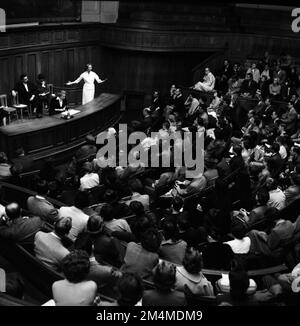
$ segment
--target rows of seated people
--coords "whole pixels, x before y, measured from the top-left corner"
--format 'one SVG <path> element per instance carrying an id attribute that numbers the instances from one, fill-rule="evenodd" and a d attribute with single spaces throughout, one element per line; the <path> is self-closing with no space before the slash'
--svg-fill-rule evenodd
<path id="1" fill-rule="evenodd" d="M 240 128 L 236 120 L 235 102 L 230 94 L 215 92 L 212 101 L 206 101 L 193 91 L 185 95 L 173 84 L 168 95 L 163 97 L 156 91 L 150 106 L 143 109 L 143 120 L 129 122 L 128 131 L 144 131 L 148 136 L 142 143 L 142 149 L 147 153 L 173 135 L 176 140 L 157 154 L 162 158 L 167 157 L 174 163 L 174 151 L 182 146 L 182 134 L 187 131 L 193 135 L 204 133 L 204 172 L 192 178 L 186 176 L 186 167 L 175 166 L 152 168 L 137 160 L 142 155 L 135 153 L 136 162 L 125 167 L 120 165 L 103 168 L 103 160 L 114 161 L 114 157 L 97 155 L 100 146 L 92 136 L 88 136 L 85 144 L 77 150 L 70 162 L 62 168 L 56 168 L 49 159 L 36 178 L 33 186 L 37 194 L 28 198 L 27 207 L 29 218 L 23 218 L 17 200 L 1 208 L 4 217 L 0 231 L 0 237 L 22 244 L 31 243 L 36 257 L 50 268 L 64 273 L 65 280 L 53 284 L 53 297 L 55 304 L 94 304 L 133 305 L 137 304 L 154 305 L 158 302 L 167 305 L 186 305 L 190 295 L 219 297 L 223 304 L 251 304 L 259 302 L 284 302 L 284 295 L 293 291 L 298 274 L 297 261 L 292 262 L 296 267 L 288 274 L 264 277 L 258 285 L 247 276 L 246 270 L 265 267 L 285 261 L 285 245 L 296 240 L 293 250 L 297 248 L 297 241 L 300 225 L 300 219 L 289 220 L 289 216 L 283 216 L 279 213 L 300 198 L 299 95 L 291 92 L 287 109 L 275 107 L 268 97 L 258 103 L 256 107 L 248 112 L 246 123 Z M 21 151 L 18 163 L 8 161 L 4 152 L 0 156 L 0 174 L 2 179 L 22 185 L 17 171 L 24 171 L 26 155 Z M 116 285 L 119 299 L 112 303 L 99 302 L 97 295 L 108 281 Z M 223 278 L 213 285 L 201 271 L 203 267 L 230 270 L 229 278 Z M 57 210 L 46 196 L 60 200 L 64 205 Z M 142 281 L 149 280 L 155 284 L 155 288 L 143 290 Z M 67 290 L 71 284 L 78 292 L 78 296 L 70 296 Z M 161 140 L 150 136 L 153 131 L 160 132 Z M 108 131 L 111 137 L 117 136 L 117 131 L 111 127 Z M 195 149 L 194 136 L 187 146 Z M 217 90 L 223 91 L 220 83 L 216 83 Z"/>

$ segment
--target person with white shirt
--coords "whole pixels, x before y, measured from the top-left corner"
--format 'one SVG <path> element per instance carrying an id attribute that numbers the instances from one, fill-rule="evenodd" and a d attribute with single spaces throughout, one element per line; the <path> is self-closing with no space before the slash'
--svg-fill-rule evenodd
<path id="1" fill-rule="evenodd" d="M 85 162 L 82 167 L 82 168 L 84 172 L 85 173 L 83 177 L 80 178 L 80 189 L 81 191 L 88 190 L 95 187 L 99 185 L 100 179 L 99 181 L 99 176 L 98 174 L 93 172 L 93 167 L 92 163 L 88 162 Z"/>
<path id="2" fill-rule="evenodd" d="M 75 81 L 66 83 L 67 86 L 74 84 L 78 84 L 83 79 L 84 83 L 82 95 L 82 105 L 86 104 L 94 99 L 95 91 L 95 83 L 94 85 L 95 79 L 99 84 L 104 82 L 107 80 L 101 80 L 98 75 L 94 72 L 92 70 L 92 63 L 91 65 L 90 63 L 86 65 L 86 69 Z"/>
<path id="3" fill-rule="evenodd" d="M 284 145 L 284 137 L 282 136 L 280 136 L 276 138 L 276 142 L 280 145 L 279 153 L 282 159 L 285 160 L 287 156 L 287 151 L 285 146 Z"/>
<path id="4" fill-rule="evenodd" d="M 215 86 L 215 76 L 211 73 L 209 68 L 207 66 L 205 69 L 205 75 L 203 79 L 203 82 L 199 82 L 195 84 L 194 89 L 206 92 L 209 92 L 213 90 Z"/>
<path id="5" fill-rule="evenodd" d="M 131 229 L 128 223 L 125 219 L 119 218 L 121 219 L 115 219 L 113 215 L 113 209 L 111 205 L 109 204 L 105 204 L 101 207 L 100 214 L 100 215 L 103 219 L 105 227 L 112 232 L 117 231 L 122 232 L 126 232 L 131 233 Z"/>
<path id="6" fill-rule="evenodd" d="M 250 250 L 251 244 L 251 239 L 247 236 L 246 235 L 246 227 L 240 222 L 236 222 L 232 227 L 231 232 L 234 239 L 226 242 L 225 243 L 229 245 L 234 253 L 237 254 L 248 254 Z"/>
<path id="7" fill-rule="evenodd" d="M 259 83 L 260 77 L 260 72 L 258 68 L 256 67 L 256 63 L 252 63 L 251 68 L 248 69 L 246 73 L 249 74 L 247 73 L 252 73 L 253 79 L 256 83 Z"/>
<path id="8" fill-rule="evenodd" d="M 278 209 L 279 210 L 283 209 L 285 207 L 285 203 L 286 199 L 284 192 L 279 188 L 278 189 L 277 181 L 274 179 L 270 177 L 266 180 L 266 186 L 269 192 L 270 198 L 267 204 L 268 207 L 274 207 Z"/>
<path id="9" fill-rule="evenodd" d="M 59 215 L 61 218 L 64 217 L 71 217 L 72 221 L 72 227 L 68 235 L 69 238 L 73 241 L 75 241 L 79 233 L 83 232 L 85 230 L 89 216 L 85 214 L 82 210 L 84 208 L 88 206 L 88 194 L 85 192 L 78 192 L 75 198 L 73 206 L 62 206 L 59 210 Z"/>

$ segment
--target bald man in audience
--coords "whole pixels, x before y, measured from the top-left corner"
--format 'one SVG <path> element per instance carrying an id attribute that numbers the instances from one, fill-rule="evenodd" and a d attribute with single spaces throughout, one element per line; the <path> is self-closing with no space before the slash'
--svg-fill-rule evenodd
<path id="1" fill-rule="evenodd" d="M 21 212 L 21 208 L 19 204 L 15 202 L 12 202 L 5 207 L 5 217 L 1 219 L 0 233 L 0 237 L 4 239 L 10 240 L 20 244 L 28 244 L 33 243 L 35 234 L 39 231 L 50 232 L 51 228 L 43 221 L 38 217 L 28 217 L 22 216 Z"/>

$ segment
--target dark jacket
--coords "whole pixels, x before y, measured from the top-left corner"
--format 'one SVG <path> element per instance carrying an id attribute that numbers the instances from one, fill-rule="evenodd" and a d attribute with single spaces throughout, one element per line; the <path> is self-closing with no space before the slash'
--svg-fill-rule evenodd
<path id="1" fill-rule="evenodd" d="M 10 240 L 20 244 L 34 243 L 34 238 L 35 234 L 39 231 L 43 231 L 48 232 L 51 230 L 39 217 L 20 217 L 4 225 L 0 226 L 0 237 L 4 239 Z"/>
<path id="2" fill-rule="evenodd" d="M 29 99 L 33 96 L 31 95 L 36 95 L 37 97 L 37 88 L 35 84 L 31 82 L 29 82 L 27 83 L 28 87 L 28 93 L 27 91 L 23 83 L 23 82 L 20 81 L 15 85 L 14 90 L 18 92 L 19 103 L 29 105 L 30 103 Z M 36 98 L 35 99 L 36 101 Z"/>
<path id="3" fill-rule="evenodd" d="M 246 79 L 242 82 L 241 89 L 241 93 L 248 93 L 252 96 L 254 96 L 256 91 L 258 87 L 258 85 L 255 81 L 251 80 L 246 80 Z"/>
<path id="4" fill-rule="evenodd" d="M 61 106 L 60 103 L 60 102 L 57 97 L 56 98 L 52 98 L 51 103 L 50 101 L 49 115 L 52 115 L 60 113 L 58 112 L 60 111 L 55 111 L 55 109 L 62 109 L 67 107 L 67 99 L 63 99 L 62 104 Z"/>

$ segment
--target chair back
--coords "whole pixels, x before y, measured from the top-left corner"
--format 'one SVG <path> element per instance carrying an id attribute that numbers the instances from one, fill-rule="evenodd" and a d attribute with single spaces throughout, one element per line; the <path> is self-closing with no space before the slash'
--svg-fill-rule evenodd
<path id="1" fill-rule="evenodd" d="M 12 96 L 12 105 L 19 105 L 19 98 L 18 93 L 19 92 L 15 91 L 16 95 L 14 96 Z"/>
<path id="2" fill-rule="evenodd" d="M 0 106 L 3 107 L 8 107 L 7 100 L 7 95 L 5 94 L 1 94 L 0 97 Z"/>
<path id="3" fill-rule="evenodd" d="M 52 95 L 54 93 L 54 89 L 53 84 L 47 84 L 47 87 L 50 95 Z"/>

